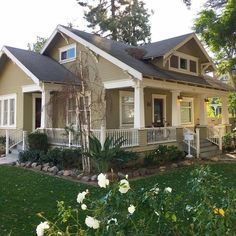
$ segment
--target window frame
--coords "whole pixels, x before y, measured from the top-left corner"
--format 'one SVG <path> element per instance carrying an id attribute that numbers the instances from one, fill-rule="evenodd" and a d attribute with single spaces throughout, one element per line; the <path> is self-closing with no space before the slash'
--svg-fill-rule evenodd
<path id="1" fill-rule="evenodd" d="M 174 52 L 176 53 L 173 53 L 170 57 L 168 61 L 168 66 L 169 70 L 170 70 L 183 73 L 194 75 L 198 75 L 199 74 L 198 67 L 199 63 L 199 59 L 193 56 L 188 55 L 183 53 L 178 52 Z M 172 67 L 171 64 L 171 57 L 174 56 L 178 57 L 178 68 Z M 187 60 L 187 69 L 182 69 L 180 66 L 181 62 L 180 64 L 181 59 L 183 59 Z M 196 63 L 196 72 L 191 72 L 190 69 L 190 61 L 192 61 Z"/>
<path id="2" fill-rule="evenodd" d="M 1 105 L 0 107 L 1 111 L 0 112 L 0 127 L 1 129 L 5 128 L 4 129 L 8 128 L 12 129 L 16 128 L 17 107 L 17 98 L 16 94 L 7 94 L 9 95 L 4 95 L 0 96 Z M 10 125 L 11 117 L 11 113 L 10 106 L 11 102 L 9 102 L 13 99 L 14 101 L 14 123 Z M 7 101 L 7 123 L 5 125 L 3 124 L 4 118 L 4 107 L 5 109 L 4 101 Z"/>
<path id="3" fill-rule="evenodd" d="M 126 124 L 122 123 L 123 118 L 122 107 L 122 97 L 127 96 L 135 98 L 134 97 L 134 92 L 132 91 L 119 91 L 119 112 L 120 116 L 119 114 L 120 122 L 120 128 L 124 127 L 126 128 L 130 128 L 134 127 L 134 119 L 132 124 Z M 133 108 L 134 110 L 134 106 L 135 100 L 133 104 Z"/>
<path id="4" fill-rule="evenodd" d="M 189 97 L 183 97 L 183 99 L 180 103 L 180 121 L 181 125 L 191 126 L 194 125 L 194 99 Z M 190 102 L 191 104 L 191 121 L 189 122 L 182 123 L 181 118 L 181 102 Z"/>
<path id="5" fill-rule="evenodd" d="M 63 47 L 59 48 L 59 61 L 61 64 L 69 62 L 76 60 L 76 43 L 72 43 L 74 44 L 67 45 Z M 69 50 L 74 48 L 75 49 L 75 53 L 74 57 L 70 58 L 62 59 L 62 57 L 61 57 L 63 52 L 67 52 Z"/>

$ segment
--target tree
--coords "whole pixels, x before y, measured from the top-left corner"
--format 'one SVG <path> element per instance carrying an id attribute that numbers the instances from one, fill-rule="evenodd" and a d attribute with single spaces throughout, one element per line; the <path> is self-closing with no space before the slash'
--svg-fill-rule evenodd
<path id="1" fill-rule="evenodd" d="M 127 43 L 131 45 L 136 45 L 141 43 L 145 43 L 150 41 L 150 36 L 151 36 L 149 19 L 150 15 L 149 11 L 145 7 L 145 3 L 141 0 L 101 0 L 97 1 L 93 0 L 77 0 L 78 4 L 84 8 L 85 18 L 89 24 L 88 23 L 88 27 L 93 29 L 93 32 L 112 39 Z"/>
<path id="2" fill-rule="evenodd" d="M 39 53 L 43 47 L 47 40 L 48 39 L 38 36 L 37 37 L 36 43 L 30 44 L 29 42 L 27 46 L 28 48 L 28 50 L 32 51 L 37 52 Z"/>
<path id="3" fill-rule="evenodd" d="M 211 50 L 215 54 L 215 58 L 218 65 L 219 71 L 222 75 L 228 73 L 231 81 L 232 85 L 235 85 L 235 81 L 234 74 L 236 67 L 236 0 L 228 0 L 227 2 L 220 0 L 212 0 L 207 2 L 209 8 L 203 10 L 199 13 L 198 17 L 195 22 L 194 28 L 201 38 Z"/>

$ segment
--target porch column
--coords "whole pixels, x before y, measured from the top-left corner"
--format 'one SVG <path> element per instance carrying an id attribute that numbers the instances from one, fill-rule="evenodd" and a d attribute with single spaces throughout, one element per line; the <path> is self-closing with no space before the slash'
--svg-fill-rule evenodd
<path id="1" fill-rule="evenodd" d="M 180 103 L 178 99 L 179 94 L 180 96 L 180 91 L 171 91 L 172 93 L 172 126 L 180 126 Z"/>
<path id="2" fill-rule="evenodd" d="M 227 95 L 221 97 L 222 107 L 222 122 L 220 123 L 225 124 L 229 124 L 228 108 L 227 103 L 227 99 L 228 101 Z"/>
<path id="3" fill-rule="evenodd" d="M 205 102 L 206 96 L 207 95 L 202 95 L 202 94 L 198 96 L 199 102 L 199 121 L 201 126 L 206 126 L 207 124 L 207 103 Z"/>
<path id="4" fill-rule="evenodd" d="M 137 81 L 134 86 L 134 128 L 139 129 L 143 128 L 145 127 L 145 123 L 144 98 L 144 90 L 143 86 L 140 81 Z"/>
<path id="5" fill-rule="evenodd" d="M 52 128 L 52 114 L 51 107 L 52 107 L 50 103 L 50 94 L 51 90 L 49 90 L 44 87 L 43 86 L 42 93 L 42 103 L 41 120 L 41 128 Z"/>

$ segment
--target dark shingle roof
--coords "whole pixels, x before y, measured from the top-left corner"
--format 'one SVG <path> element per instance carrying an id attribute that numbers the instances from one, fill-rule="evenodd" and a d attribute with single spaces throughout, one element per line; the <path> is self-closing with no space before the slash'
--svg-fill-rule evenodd
<path id="1" fill-rule="evenodd" d="M 137 50 L 137 54 L 143 54 L 146 52 L 145 56 L 150 55 L 152 51 L 155 53 L 160 53 L 157 55 L 160 55 L 178 44 L 191 35 L 192 34 L 188 34 L 154 43 L 145 45 L 140 47 L 135 47 L 119 42 L 98 36 L 98 35 L 88 33 L 76 29 L 70 28 L 62 26 L 67 29 L 76 35 L 99 48 L 133 68 L 143 74 L 144 77 L 154 77 L 158 79 L 191 84 L 197 85 L 205 87 L 226 90 L 234 90 L 231 86 L 226 85 L 215 79 L 208 80 L 201 76 L 196 76 L 165 70 L 153 65 L 142 58 L 138 59 L 130 55 L 130 49 Z M 153 49 L 160 46 L 160 49 Z"/>
<path id="2" fill-rule="evenodd" d="M 74 74 L 54 60 L 46 56 L 30 51 L 6 46 L 5 48 L 11 52 L 25 67 L 41 81 L 46 82 L 51 82 L 64 83 L 72 80 L 76 80 L 76 78 Z"/>
<path id="3" fill-rule="evenodd" d="M 193 33 L 188 33 L 190 34 L 187 34 L 164 40 L 152 43 L 144 44 L 146 45 L 141 46 L 141 48 L 145 49 L 147 52 L 144 57 L 144 59 L 159 57 L 164 55 L 170 51 L 178 45 L 185 40 L 191 35 L 193 35 Z"/>

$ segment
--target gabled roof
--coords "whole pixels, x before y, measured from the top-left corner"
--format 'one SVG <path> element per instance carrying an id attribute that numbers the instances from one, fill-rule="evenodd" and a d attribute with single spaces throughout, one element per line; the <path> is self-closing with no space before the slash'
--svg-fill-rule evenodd
<path id="1" fill-rule="evenodd" d="M 147 51 L 143 58 L 146 59 L 158 57 L 163 56 L 184 41 L 189 38 L 189 37 L 194 35 L 194 33 L 190 33 L 188 34 L 187 34 L 175 37 L 152 43 L 150 43 L 146 44 L 140 47 Z"/>
<path id="2" fill-rule="evenodd" d="M 46 56 L 30 51 L 7 46 L 6 46 L 2 48 L 2 53 L 5 54 L 23 70 L 37 85 L 40 81 L 45 82 L 49 82 L 64 83 L 69 81 L 67 80 L 76 80 L 76 78 L 74 74 L 54 60 Z"/>

